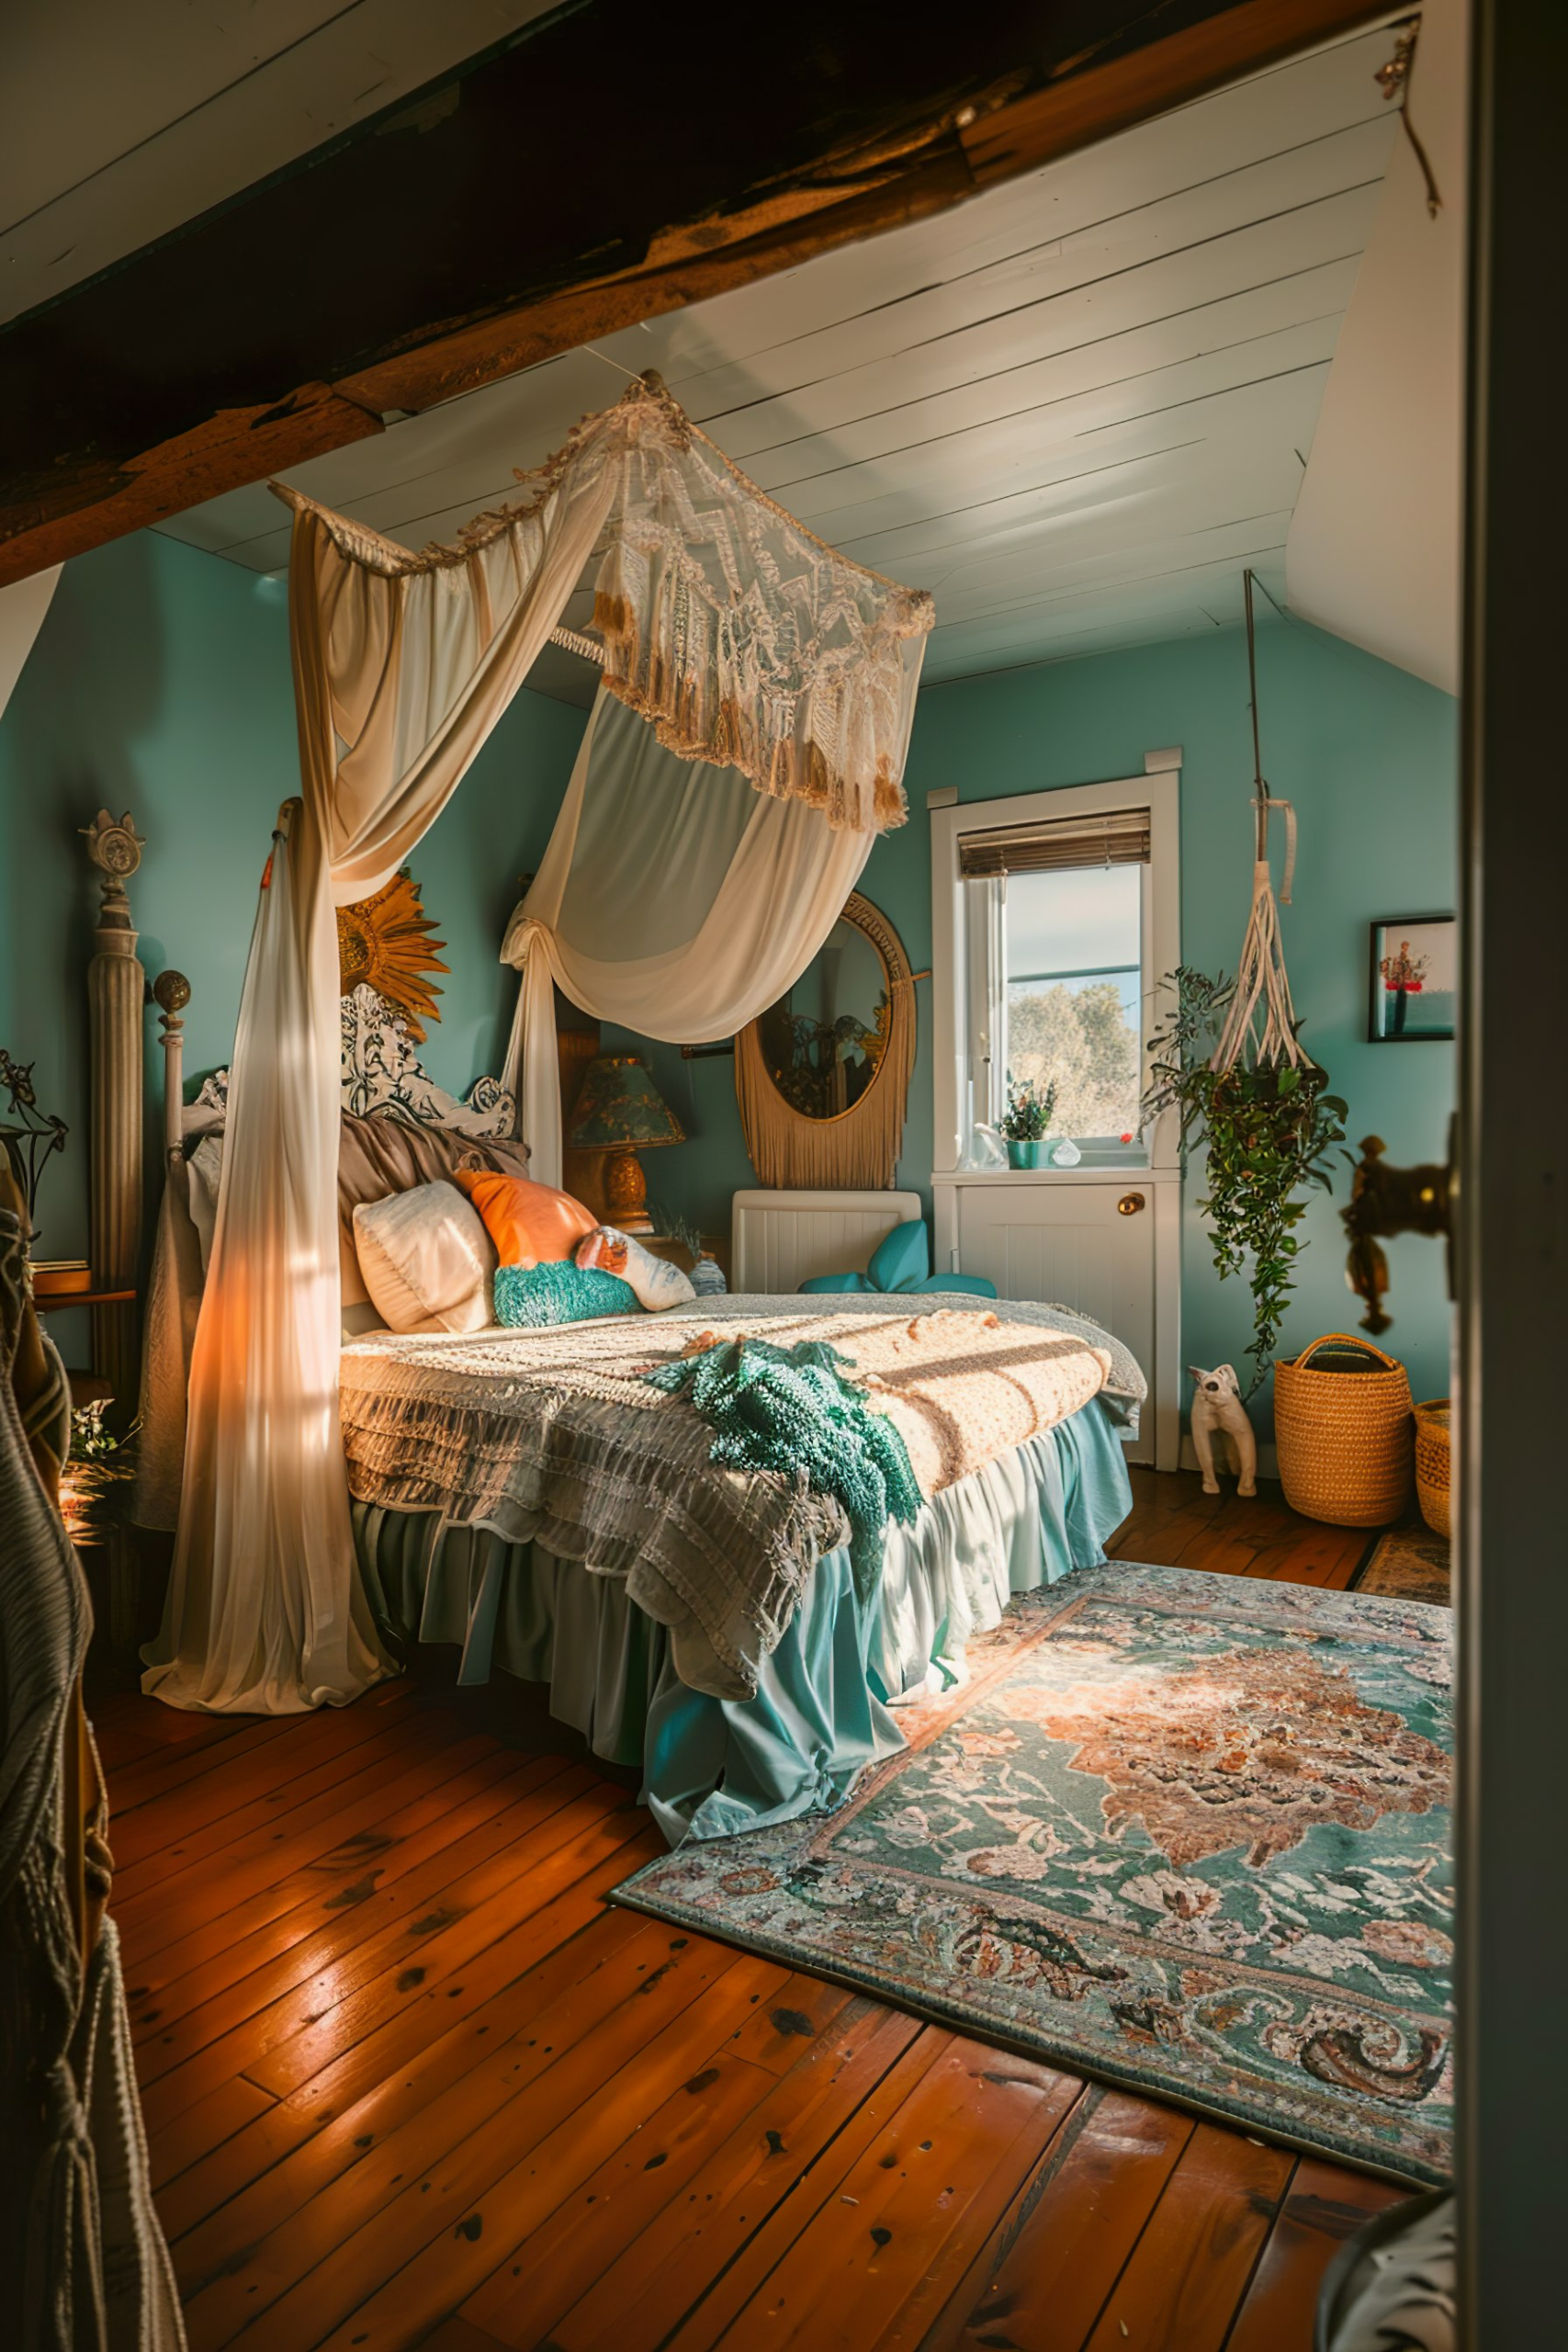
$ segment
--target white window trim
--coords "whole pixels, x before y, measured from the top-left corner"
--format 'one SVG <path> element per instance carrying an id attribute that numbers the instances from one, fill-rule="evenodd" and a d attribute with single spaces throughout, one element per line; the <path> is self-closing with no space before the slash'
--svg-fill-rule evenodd
<path id="1" fill-rule="evenodd" d="M 1148 1035 L 1162 1023 L 1170 1003 L 1157 983 L 1180 962 L 1179 827 L 1179 750 L 1148 752 L 1143 775 L 982 802 L 954 803 L 932 808 L 934 1163 L 932 1180 L 937 1267 L 957 1267 L 960 1198 L 965 1187 L 1123 1183 L 1134 1163 L 1145 1170 L 1154 1219 L 1155 1339 L 1149 1430 L 1156 1468 L 1173 1471 L 1180 1464 L 1180 1331 L 1181 1188 L 1179 1126 L 1174 1113 L 1164 1114 L 1149 1138 L 1146 1157 L 1086 1161 L 1074 1170 L 972 1172 L 961 1170 L 968 1068 L 964 883 L 958 869 L 958 836 L 980 827 L 1101 814 L 1140 805 L 1151 812 L 1150 886 L 1143 892 L 1142 962 L 1146 987 L 1143 1008 L 1145 1073 Z"/>
<path id="2" fill-rule="evenodd" d="M 961 835 L 988 827 L 1098 816 L 1132 807 L 1147 807 L 1150 816 L 1151 856 L 1143 904 L 1141 951 L 1145 985 L 1141 1013 L 1145 1082 L 1147 1075 L 1147 1038 L 1169 1010 L 1169 998 L 1157 985 L 1180 961 L 1179 830 L 1179 755 L 1167 752 L 1148 754 L 1147 770 L 1141 775 L 980 802 L 961 802 L 931 809 L 932 903 L 933 1177 L 960 1172 L 965 1137 L 968 1082 L 975 1077 L 976 1106 L 984 1103 L 985 1071 L 971 1068 L 966 983 L 969 959 L 978 952 L 966 916 L 958 846 Z M 1158 1119 L 1144 1150 L 1119 1159 L 1119 1165 L 1173 1170 L 1179 1166 L 1179 1135 L 1174 1112 Z"/>

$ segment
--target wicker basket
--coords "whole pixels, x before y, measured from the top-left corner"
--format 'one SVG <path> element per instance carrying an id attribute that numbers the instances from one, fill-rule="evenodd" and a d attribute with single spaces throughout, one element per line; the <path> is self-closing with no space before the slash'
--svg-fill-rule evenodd
<path id="1" fill-rule="evenodd" d="M 1432 1532 L 1447 1539 L 1451 1534 L 1450 1501 L 1450 1402 L 1447 1397 L 1416 1403 L 1415 1470 L 1417 1498 L 1423 1517 Z"/>
<path id="2" fill-rule="evenodd" d="M 1294 1360 L 1280 1360 L 1276 1366 L 1274 1409 L 1280 1475 L 1291 1508 L 1308 1517 L 1345 1526 L 1382 1526 L 1396 1519 L 1406 1505 L 1411 1481 L 1413 1438 L 1412 1401 L 1404 1367 L 1370 1343 L 1338 1332 L 1320 1338 Z"/>

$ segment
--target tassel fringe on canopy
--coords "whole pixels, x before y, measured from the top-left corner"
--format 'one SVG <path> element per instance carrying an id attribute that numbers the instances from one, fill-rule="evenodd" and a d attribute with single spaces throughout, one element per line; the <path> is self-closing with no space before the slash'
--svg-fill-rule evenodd
<path id="1" fill-rule="evenodd" d="M 477 518 L 452 546 L 432 545 L 418 556 L 329 510 L 315 508 L 344 554 L 387 579 L 433 571 L 476 576 L 502 537 L 526 527 L 552 498 L 577 499 L 606 481 L 610 503 L 597 538 L 592 626 L 604 641 L 605 687 L 652 724 L 660 742 L 686 758 L 740 770 L 759 791 L 818 808 L 834 830 L 886 831 L 907 818 L 901 779 L 925 638 L 934 619 L 931 599 L 852 562 L 819 540 L 728 461 L 668 393 L 636 380 L 612 409 L 584 420 L 545 464 L 517 477 L 525 493 L 516 503 Z M 315 503 L 284 484 L 273 486 L 297 510 Z"/>

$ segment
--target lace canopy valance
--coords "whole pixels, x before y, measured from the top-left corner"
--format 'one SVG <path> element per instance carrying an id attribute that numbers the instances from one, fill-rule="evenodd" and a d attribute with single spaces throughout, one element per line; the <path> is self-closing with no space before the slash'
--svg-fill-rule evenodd
<path id="1" fill-rule="evenodd" d="M 462 623 L 440 604 L 472 599 L 478 628 L 495 627 L 520 583 L 536 576 L 553 513 L 588 501 L 604 505 L 594 548 L 592 628 L 604 644 L 606 688 L 652 723 L 662 744 L 686 757 L 739 770 L 762 793 L 806 800 L 836 829 L 886 830 L 906 817 L 901 778 L 932 601 L 852 563 L 818 539 L 731 464 L 669 395 L 637 381 L 612 409 L 586 419 L 543 466 L 519 476 L 518 501 L 475 519 L 454 546 L 432 546 L 416 555 L 279 484 L 273 487 L 293 506 L 316 512 L 341 557 L 390 586 L 385 593 L 405 607 L 430 606 L 419 624 L 441 637 Z"/>

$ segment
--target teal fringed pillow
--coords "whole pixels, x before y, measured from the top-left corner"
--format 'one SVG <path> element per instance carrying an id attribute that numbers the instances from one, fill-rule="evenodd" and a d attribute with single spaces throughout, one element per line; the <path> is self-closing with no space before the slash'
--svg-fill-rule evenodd
<path id="1" fill-rule="evenodd" d="M 925 1220 L 919 1218 L 897 1224 L 871 1257 L 866 1272 L 848 1272 L 810 1278 L 798 1285 L 801 1294 L 866 1293 L 960 1292 L 995 1298 L 996 1287 L 987 1278 L 951 1273 L 932 1275 L 930 1271 L 930 1246 Z"/>
<path id="2" fill-rule="evenodd" d="M 546 1328 L 598 1317 L 642 1311 L 631 1285 L 622 1278 L 595 1268 L 579 1268 L 570 1261 L 541 1263 L 532 1267 L 502 1266 L 494 1275 L 494 1311 L 497 1323 L 511 1328 Z"/>

